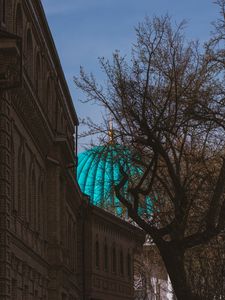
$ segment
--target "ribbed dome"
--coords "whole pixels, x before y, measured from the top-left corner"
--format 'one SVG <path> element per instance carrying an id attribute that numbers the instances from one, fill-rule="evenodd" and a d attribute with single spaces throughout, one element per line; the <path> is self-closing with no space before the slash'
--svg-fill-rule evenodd
<path id="1" fill-rule="evenodd" d="M 104 146 L 97 146 L 78 155 L 78 167 L 77 174 L 78 182 L 82 191 L 90 197 L 92 203 L 118 215 L 124 215 L 125 212 L 123 207 L 117 198 L 114 193 L 114 185 L 119 183 L 122 177 L 120 170 L 120 166 L 133 177 L 140 173 L 140 170 L 131 166 L 130 152 L 126 149 L 116 144 Z M 127 184 L 124 188 L 123 194 L 126 194 Z"/>

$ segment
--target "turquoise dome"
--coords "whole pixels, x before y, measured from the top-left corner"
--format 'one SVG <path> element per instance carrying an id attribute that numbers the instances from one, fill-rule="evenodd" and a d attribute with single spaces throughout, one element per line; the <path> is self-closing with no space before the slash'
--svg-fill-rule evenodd
<path id="1" fill-rule="evenodd" d="M 136 176 L 140 173 L 140 169 L 132 167 L 131 160 L 131 156 L 129 151 L 123 147 L 116 144 L 101 146 L 97 146 L 78 155 L 78 162 L 77 177 L 81 190 L 90 197 L 91 203 L 95 205 L 106 209 L 118 215 L 123 215 L 126 213 L 123 206 L 114 194 L 114 186 L 119 183 L 122 178 L 121 167 L 134 178 Z M 122 191 L 125 196 L 127 192 L 128 182 Z"/>

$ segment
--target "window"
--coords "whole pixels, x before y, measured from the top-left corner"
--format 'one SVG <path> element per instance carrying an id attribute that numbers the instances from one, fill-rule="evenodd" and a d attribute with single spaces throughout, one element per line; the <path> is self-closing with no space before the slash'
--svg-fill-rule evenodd
<path id="1" fill-rule="evenodd" d="M 52 83 L 50 79 L 48 79 L 47 86 L 47 103 L 46 107 L 47 111 L 47 115 L 50 122 L 52 120 L 52 116 L 53 112 L 52 111 L 53 107 L 53 103 L 52 98 L 53 98 L 52 91 Z"/>
<path id="2" fill-rule="evenodd" d="M 19 160 L 18 175 L 18 184 L 19 182 L 18 191 L 19 196 L 18 199 L 18 215 L 22 217 L 25 217 L 26 215 L 26 188 L 27 184 L 26 179 L 26 165 L 25 156 L 23 153 L 22 157 L 23 158 Z"/>
<path id="3" fill-rule="evenodd" d="M 116 250 L 115 246 L 113 246 L 112 251 L 112 269 L 113 273 L 116 273 L 116 268 L 117 270 L 116 266 L 117 262 L 116 255 Z"/>
<path id="4" fill-rule="evenodd" d="M 6 1 L 4 0 L 0 0 L 0 24 L 1 22 L 0 26 L 2 24 L 5 24 L 6 20 Z"/>
<path id="5" fill-rule="evenodd" d="M 37 228 L 38 232 L 41 232 L 41 228 L 42 220 L 41 221 L 42 211 L 43 195 L 44 194 L 43 189 L 43 183 L 41 177 L 39 180 L 39 188 L 37 200 Z"/>
<path id="6" fill-rule="evenodd" d="M 26 64 L 27 72 L 30 77 L 31 81 L 32 80 L 32 76 L 33 60 L 33 44 L 31 32 L 32 31 L 28 30 L 27 35 L 27 54 L 26 52 L 27 59 Z"/>
<path id="7" fill-rule="evenodd" d="M 108 268 L 108 247 L 105 241 L 104 248 L 104 268 L 107 272 Z"/>
<path id="8" fill-rule="evenodd" d="M 65 300 L 67 300 L 68 299 L 66 294 L 64 293 L 62 293 L 62 298 L 60 299 Z"/>
<path id="9" fill-rule="evenodd" d="M 130 279 L 131 276 L 131 256 L 128 252 L 127 257 L 127 274 Z"/>
<path id="10" fill-rule="evenodd" d="M 17 281 L 14 279 L 12 279 L 12 294 L 11 292 L 12 299 L 16 300 L 17 298 Z"/>
<path id="11" fill-rule="evenodd" d="M 68 221 L 68 242 L 69 258 L 69 265 L 71 268 L 72 264 L 72 241 L 71 237 L 72 231 L 72 225 L 71 216 L 69 216 Z"/>
<path id="12" fill-rule="evenodd" d="M 74 221 L 73 226 L 73 238 L 72 236 L 73 240 L 73 270 L 75 271 L 77 268 L 77 247 L 76 249 L 77 245 L 77 225 Z"/>
<path id="13" fill-rule="evenodd" d="M 98 240 L 96 240 L 95 247 L 95 264 L 98 269 L 100 265 L 99 264 L 99 244 Z"/>
<path id="14" fill-rule="evenodd" d="M 29 295 L 29 289 L 27 285 L 25 285 L 23 291 L 22 296 L 22 300 L 28 300 L 28 295 L 29 297 L 28 293 Z"/>
<path id="15" fill-rule="evenodd" d="M 124 261 L 123 252 L 121 248 L 120 253 L 120 274 L 123 275 L 124 275 Z"/>
<path id="16" fill-rule="evenodd" d="M 35 229 L 36 225 L 36 192 L 36 183 L 34 171 L 32 171 L 31 180 L 30 191 L 29 208 L 29 221 L 33 229 Z"/>
<path id="17" fill-rule="evenodd" d="M 15 188 L 15 176 L 16 178 L 18 174 L 18 168 L 18 166 L 16 171 L 15 165 L 16 165 L 15 162 L 16 157 L 15 156 L 14 142 L 14 138 L 12 138 L 12 169 L 11 186 L 13 187 L 12 190 L 12 199 L 13 203 L 12 208 L 13 213 L 15 213 L 17 211 L 18 207 L 18 193 L 16 193 Z M 8 170 L 6 170 L 6 177 L 9 178 L 10 178 L 10 175 Z M 14 135 L 12 132 L 12 136 L 14 137 Z M 19 160 L 17 160 L 17 163 L 19 163 Z"/>
<path id="18" fill-rule="evenodd" d="M 41 86 L 42 88 L 41 79 L 41 62 L 40 55 L 38 52 L 36 59 L 36 91 L 39 98 L 41 97 Z"/>
<path id="19" fill-rule="evenodd" d="M 21 7 L 19 4 L 17 7 L 16 14 L 16 18 L 15 31 L 18 36 L 22 36 L 23 32 L 23 19 Z"/>

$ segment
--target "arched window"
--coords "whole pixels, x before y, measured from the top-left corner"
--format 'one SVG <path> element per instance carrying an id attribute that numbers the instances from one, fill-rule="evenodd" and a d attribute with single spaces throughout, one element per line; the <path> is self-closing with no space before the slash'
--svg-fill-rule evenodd
<path id="1" fill-rule="evenodd" d="M 1 6 L 0 7 L 0 23 L 1 23 L 5 24 L 6 20 L 6 0 L 1 0 L 3 1 L 0 1 Z"/>
<path id="2" fill-rule="evenodd" d="M 124 275 L 124 258 L 122 248 L 120 251 L 120 274 L 123 275 Z"/>
<path id="3" fill-rule="evenodd" d="M 104 268 L 107 272 L 108 268 L 108 247 L 106 242 L 105 240 L 104 249 Z"/>
<path id="4" fill-rule="evenodd" d="M 39 222 L 39 229 L 40 233 L 44 238 L 45 234 L 45 216 L 44 218 L 45 212 L 44 205 L 45 201 L 44 196 L 45 198 L 44 185 L 44 180 L 43 173 L 40 180 L 40 188 L 39 205 L 39 218 L 38 216 Z"/>
<path id="5" fill-rule="evenodd" d="M 18 5 L 16 11 L 16 16 L 15 31 L 18 36 L 22 37 L 23 33 L 23 17 L 22 12 L 21 5 Z"/>
<path id="6" fill-rule="evenodd" d="M 73 243 L 73 270 L 75 271 L 77 268 L 77 226 L 76 222 L 74 222 L 73 227 L 73 237 L 72 235 Z"/>
<path id="7" fill-rule="evenodd" d="M 117 267 L 116 269 L 117 262 L 116 255 L 116 250 L 115 245 L 113 245 L 112 252 L 112 269 L 113 273 L 117 273 L 116 272 Z"/>
<path id="8" fill-rule="evenodd" d="M 23 153 L 20 159 L 19 158 L 18 171 L 18 211 L 18 215 L 22 217 L 25 217 L 26 215 L 26 188 L 27 184 L 26 179 L 26 165 L 25 156 Z"/>
<path id="9" fill-rule="evenodd" d="M 52 97 L 51 88 L 51 84 L 50 79 L 48 79 L 47 86 L 47 108 L 46 106 L 47 110 L 47 115 L 49 120 L 51 120 L 52 108 Z"/>
<path id="10" fill-rule="evenodd" d="M 41 97 L 42 83 L 41 64 L 41 60 L 40 55 L 38 52 L 36 59 L 36 91 L 39 98 L 40 99 Z"/>
<path id="11" fill-rule="evenodd" d="M 69 215 L 68 222 L 68 248 L 69 252 L 68 250 L 69 254 L 69 264 L 70 268 L 72 264 L 72 241 L 71 236 L 72 230 L 71 226 L 72 226 L 71 222 L 71 218 Z"/>
<path id="12" fill-rule="evenodd" d="M 29 289 L 28 285 L 25 285 L 23 291 L 23 298 L 21 299 L 26 300 L 27 300 L 29 296 Z"/>
<path id="13" fill-rule="evenodd" d="M 52 88 L 51 103 L 51 121 L 53 128 L 55 127 L 56 115 L 56 88 L 54 84 L 55 84 L 53 81 L 52 85 L 53 83 Z"/>
<path id="14" fill-rule="evenodd" d="M 95 262 L 96 268 L 99 268 L 100 266 L 99 259 L 100 255 L 99 250 L 99 243 L 98 238 L 95 243 Z"/>
<path id="15" fill-rule="evenodd" d="M 17 179 L 18 166 L 16 170 L 16 166 L 15 161 L 16 161 L 15 154 L 14 143 L 14 139 L 12 138 L 11 148 L 12 150 L 12 175 L 11 179 L 12 193 L 12 210 L 13 212 L 17 211 L 18 205 L 18 194 L 15 189 L 16 189 L 15 182 L 15 176 Z M 8 170 L 6 170 L 6 178 L 9 179 L 10 179 L 10 175 Z M 17 165 L 19 161 L 17 159 Z M 14 137 L 14 134 L 11 135 Z"/>
<path id="16" fill-rule="evenodd" d="M 22 167 L 21 165 L 22 171 L 22 177 L 21 184 L 22 184 L 21 188 L 21 192 L 22 200 L 21 198 L 22 206 L 22 213 L 23 217 L 26 217 L 26 209 L 27 195 L 26 191 L 27 183 L 27 178 L 25 155 L 23 155 L 21 163 L 22 163 Z"/>
<path id="17" fill-rule="evenodd" d="M 61 128 L 61 132 L 64 132 L 64 121 L 63 114 L 61 114 L 61 126 L 60 130 Z"/>
<path id="18" fill-rule="evenodd" d="M 12 299 L 17 299 L 17 279 L 16 281 L 13 277 L 11 285 L 12 288 L 11 291 L 12 289 L 11 293 Z"/>
<path id="19" fill-rule="evenodd" d="M 30 77 L 31 81 L 32 80 L 32 76 L 33 76 L 32 72 L 33 68 L 33 44 L 32 37 L 30 29 L 27 32 L 27 46 L 26 51 L 27 49 L 26 56 L 27 57 L 26 64 L 27 72 Z"/>
<path id="20" fill-rule="evenodd" d="M 23 178 L 22 163 L 20 158 L 19 156 L 18 163 L 18 208 L 17 206 L 18 210 L 18 215 L 21 216 L 22 216 L 22 198 L 23 200 L 22 191 L 22 185 L 23 187 L 22 182 Z"/>
<path id="21" fill-rule="evenodd" d="M 31 178 L 30 191 L 29 208 L 29 221 L 32 227 L 35 228 L 36 226 L 36 220 L 37 222 L 36 213 L 36 183 L 34 169 L 32 172 Z"/>
<path id="22" fill-rule="evenodd" d="M 41 230 L 41 221 L 42 223 L 41 216 L 42 207 L 43 195 L 43 183 L 41 177 L 39 180 L 39 185 L 37 199 L 37 231 L 40 232 Z"/>
<path id="23" fill-rule="evenodd" d="M 127 274 L 130 279 L 131 276 L 131 256 L 129 252 L 127 255 Z"/>

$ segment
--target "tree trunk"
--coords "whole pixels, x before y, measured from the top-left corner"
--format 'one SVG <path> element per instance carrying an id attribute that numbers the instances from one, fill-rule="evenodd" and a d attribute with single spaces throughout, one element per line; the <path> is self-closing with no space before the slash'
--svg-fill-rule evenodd
<path id="1" fill-rule="evenodd" d="M 172 284 L 173 290 L 178 300 L 201 300 L 197 295 L 193 294 L 192 290 L 187 281 L 187 279 L 184 264 L 184 251 L 175 246 L 171 246 L 171 244 L 167 244 L 169 245 L 162 245 L 158 247 L 164 263 Z"/>

